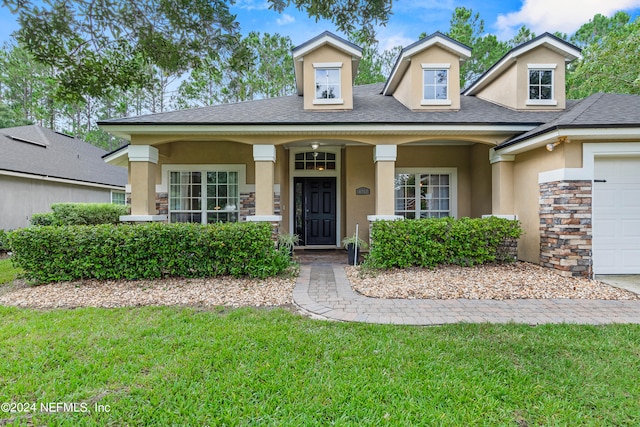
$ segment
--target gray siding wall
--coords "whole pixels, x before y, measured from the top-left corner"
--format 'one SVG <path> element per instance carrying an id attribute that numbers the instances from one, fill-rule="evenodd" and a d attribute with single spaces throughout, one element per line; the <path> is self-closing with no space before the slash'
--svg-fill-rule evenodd
<path id="1" fill-rule="evenodd" d="M 95 188 L 47 181 L 0 175 L 0 229 L 9 230 L 28 226 L 32 214 L 49 212 L 51 204 L 63 202 L 79 202 L 90 203 L 94 202 L 107 203 L 111 202 L 111 190 L 107 189 Z"/>

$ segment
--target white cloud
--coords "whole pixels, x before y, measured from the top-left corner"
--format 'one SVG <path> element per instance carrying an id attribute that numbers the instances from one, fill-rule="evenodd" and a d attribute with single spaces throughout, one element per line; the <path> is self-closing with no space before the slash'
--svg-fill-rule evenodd
<path id="1" fill-rule="evenodd" d="M 573 33 L 581 26 L 598 13 L 607 16 L 612 16 L 616 11 L 633 9 L 640 7 L 640 0 L 528 0 L 524 0 L 522 7 L 519 11 L 506 14 L 498 15 L 496 23 L 498 39 L 507 40 L 514 36 L 523 24 L 539 35 L 547 31 L 552 33 L 558 31 L 569 34 Z"/>
<path id="2" fill-rule="evenodd" d="M 255 1 L 257 0 L 240 0 L 236 2 L 235 7 L 246 10 L 250 11 L 255 10 L 265 10 L 269 8 L 269 2 L 262 0 Z"/>
<path id="3" fill-rule="evenodd" d="M 280 18 L 276 19 L 276 23 L 280 26 L 286 25 L 295 22 L 295 18 L 289 14 L 283 13 Z"/>

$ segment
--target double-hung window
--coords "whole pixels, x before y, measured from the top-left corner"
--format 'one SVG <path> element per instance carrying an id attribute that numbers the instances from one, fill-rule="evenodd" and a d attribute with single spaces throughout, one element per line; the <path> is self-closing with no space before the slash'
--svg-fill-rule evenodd
<path id="1" fill-rule="evenodd" d="M 450 105 L 451 101 L 449 97 L 449 64 L 422 64 L 423 74 L 423 95 L 421 105 Z"/>
<path id="2" fill-rule="evenodd" d="M 336 104 L 343 103 L 341 91 L 341 63 L 314 63 L 315 75 L 315 93 L 314 104 Z"/>
<path id="3" fill-rule="evenodd" d="M 169 182 L 169 208 L 170 222 L 193 222 L 198 223 L 233 222 L 238 221 L 239 213 L 239 177 L 237 171 L 171 171 Z"/>
<path id="4" fill-rule="evenodd" d="M 121 191 L 111 191 L 111 202 L 112 204 L 125 205 L 126 203 L 126 197 L 125 192 Z"/>
<path id="5" fill-rule="evenodd" d="M 455 217 L 457 213 L 457 175 L 455 169 L 449 168 L 436 168 L 432 169 L 421 170 L 409 169 L 396 171 L 395 180 L 395 214 L 409 219 L 426 218 L 434 217 L 439 218 L 451 216 Z"/>
<path id="6" fill-rule="evenodd" d="M 554 74 L 555 64 L 528 64 L 528 97 L 527 104 L 532 105 L 556 105 L 556 102 L 554 98 Z"/>

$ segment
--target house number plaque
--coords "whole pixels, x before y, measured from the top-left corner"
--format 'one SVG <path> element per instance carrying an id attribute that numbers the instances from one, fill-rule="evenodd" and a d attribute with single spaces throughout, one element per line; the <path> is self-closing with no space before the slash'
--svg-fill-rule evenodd
<path id="1" fill-rule="evenodd" d="M 370 195 L 370 189 L 366 187 L 360 187 L 356 189 L 356 195 Z"/>

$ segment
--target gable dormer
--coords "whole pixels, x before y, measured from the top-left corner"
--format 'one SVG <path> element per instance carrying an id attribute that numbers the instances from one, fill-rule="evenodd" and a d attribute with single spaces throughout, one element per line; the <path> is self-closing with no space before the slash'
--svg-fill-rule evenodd
<path id="1" fill-rule="evenodd" d="M 508 53 L 464 91 L 464 95 L 472 95 L 485 100 L 517 110 L 564 110 L 566 106 L 566 64 L 580 57 L 580 49 L 565 41 L 548 33 L 544 34 L 513 49 Z"/>
<path id="2" fill-rule="evenodd" d="M 304 110 L 353 110 L 353 85 L 362 53 L 362 49 L 355 45 L 329 32 L 325 32 L 293 49 L 292 53 L 294 61 L 297 94 L 304 97 Z"/>
<path id="3" fill-rule="evenodd" d="M 468 59 L 472 53 L 470 48 L 440 33 L 436 32 L 403 49 L 399 56 L 383 91 L 383 95 L 390 95 L 412 110 L 460 110 L 460 63 Z"/>

